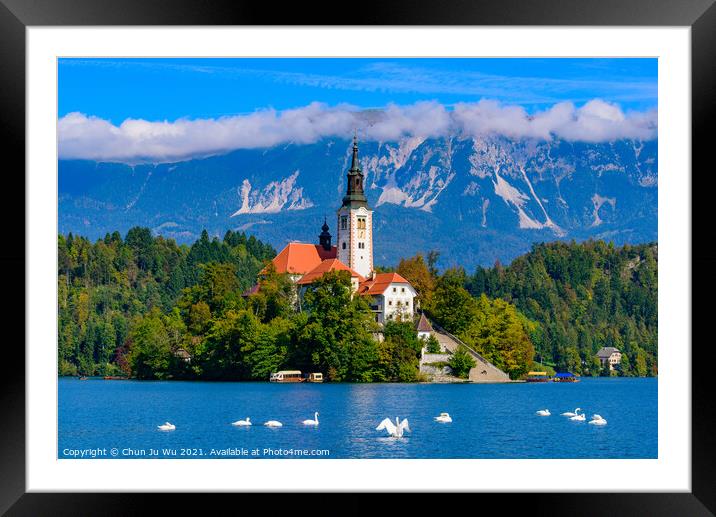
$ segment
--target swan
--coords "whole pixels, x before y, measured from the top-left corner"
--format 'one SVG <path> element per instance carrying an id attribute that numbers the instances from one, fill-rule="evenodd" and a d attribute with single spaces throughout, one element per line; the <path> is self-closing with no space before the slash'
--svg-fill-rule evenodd
<path id="1" fill-rule="evenodd" d="M 232 425 L 237 426 L 251 426 L 252 424 L 249 417 L 245 417 L 247 418 L 244 420 L 239 420 L 235 422 L 232 423 Z"/>
<path id="2" fill-rule="evenodd" d="M 589 424 L 596 425 L 605 425 L 607 424 L 607 420 L 597 414 L 592 415 L 592 420 L 589 421 Z"/>
<path id="3" fill-rule="evenodd" d="M 176 428 L 176 426 L 168 422 L 165 422 L 167 423 L 157 426 L 158 430 L 167 431 L 175 430 Z"/>
<path id="4" fill-rule="evenodd" d="M 283 424 L 280 422 L 275 420 L 271 420 L 269 421 L 268 421 L 263 424 L 264 426 L 273 427 L 282 427 Z"/>
<path id="5" fill-rule="evenodd" d="M 582 408 L 576 408 L 574 412 L 565 412 L 560 415 L 565 416 L 571 417 L 576 416 L 581 409 Z"/>
<path id="6" fill-rule="evenodd" d="M 549 410 L 548 409 L 544 409 L 542 410 L 538 410 L 536 413 L 537 415 L 542 416 L 550 416 L 551 414 Z"/>
<path id="7" fill-rule="evenodd" d="M 401 421 L 397 416 L 394 424 L 389 418 L 385 418 L 379 425 L 376 429 L 378 431 L 385 429 L 390 436 L 400 438 L 403 436 L 404 431 L 411 432 L 407 418 Z"/>
<path id="8" fill-rule="evenodd" d="M 302 424 L 309 426 L 318 426 L 319 424 L 318 417 L 319 413 L 315 411 L 314 416 L 314 420 L 308 419 L 304 420 Z"/>
<path id="9" fill-rule="evenodd" d="M 439 414 L 441 415 L 434 417 L 434 420 L 441 423 L 448 423 L 452 422 L 452 419 L 448 413 L 444 412 Z"/>
<path id="10" fill-rule="evenodd" d="M 575 411 L 575 415 L 571 417 L 570 416 L 570 420 L 579 421 L 585 421 L 586 417 L 584 413 L 579 413 L 577 412 L 581 409 L 579 408 L 578 407 Z"/>

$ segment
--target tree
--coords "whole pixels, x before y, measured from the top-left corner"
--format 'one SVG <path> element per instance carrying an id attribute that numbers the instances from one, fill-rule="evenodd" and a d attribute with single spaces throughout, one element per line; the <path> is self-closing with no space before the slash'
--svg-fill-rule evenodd
<path id="1" fill-rule="evenodd" d="M 460 346 L 451 356 L 448 362 L 448 364 L 452 370 L 454 375 L 460 378 L 468 379 L 470 370 L 476 366 L 476 362 L 472 356 L 466 351 L 464 347 Z"/>
<path id="2" fill-rule="evenodd" d="M 168 334 L 162 320 L 162 315 L 158 309 L 154 308 L 145 316 L 140 316 L 134 324 L 130 335 L 129 362 L 132 371 L 138 379 L 163 379 L 169 376 L 170 357 L 171 352 Z"/>
<path id="3" fill-rule="evenodd" d="M 435 320 L 448 331 L 458 335 L 466 331 L 471 322 L 472 315 L 475 309 L 475 301 L 472 297 L 462 286 L 464 282 L 464 276 L 457 270 L 448 270 L 438 281 L 434 296 L 434 304 L 430 311 Z"/>
<path id="4" fill-rule="evenodd" d="M 618 371 L 620 376 L 631 376 L 631 368 L 629 359 L 626 353 L 621 354 L 621 360 L 618 366 Z"/>
<path id="5" fill-rule="evenodd" d="M 457 334 L 460 339 L 479 353 L 498 368 L 509 374 L 512 379 L 521 377 L 528 371 L 534 358 L 534 348 L 529 337 L 531 322 L 519 314 L 514 306 L 501 299 L 490 300 L 484 293 L 475 303 L 474 307 L 469 307 L 467 316 L 468 322 L 466 328 Z"/>
<path id="6" fill-rule="evenodd" d="M 291 280 L 287 274 L 278 274 L 273 264 L 269 263 L 265 272 L 259 282 L 259 291 L 250 297 L 250 303 L 256 315 L 264 322 L 268 322 L 277 317 L 286 318 L 291 316 L 298 301 L 298 296 L 295 285 Z"/>
<path id="7" fill-rule="evenodd" d="M 330 271 L 309 285 L 304 295 L 305 324 L 297 325 L 296 334 L 297 345 L 294 349 L 293 357 L 295 364 L 303 369 L 314 368 L 327 372 L 331 380 L 341 380 L 367 382 L 373 380 L 378 359 L 377 344 L 370 333 L 376 330 L 367 302 L 363 297 L 352 295 L 350 275 L 347 271 Z"/>
<path id="8" fill-rule="evenodd" d="M 425 263 L 421 254 L 419 254 L 414 257 L 409 259 L 401 259 L 396 272 L 407 279 L 416 290 L 418 294 L 416 301 L 419 306 L 426 310 L 431 306 L 435 284 L 434 278 Z"/>
<path id="9" fill-rule="evenodd" d="M 426 347 L 427 353 L 433 354 L 437 354 L 441 352 L 440 344 L 436 337 L 431 333 L 427 340 L 427 345 Z"/>
<path id="10" fill-rule="evenodd" d="M 422 348 L 422 342 L 418 339 L 416 329 L 411 321 L 387 321 L 384 327 L 384 341 L 379 345 L 381 380 L 400 382 L 413 382 L 417 379 L 420 353 Z"/>

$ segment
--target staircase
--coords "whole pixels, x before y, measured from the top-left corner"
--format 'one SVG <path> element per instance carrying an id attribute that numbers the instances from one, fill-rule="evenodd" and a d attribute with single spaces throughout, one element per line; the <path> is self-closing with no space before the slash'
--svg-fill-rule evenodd
<path id="1" fill-rule="evenodd" d="M 479 383 L 493 383 L 510 382 L 509 375 L 492 364 L 458 338 L 445 330 L 433 322 L 431 322 L 434 330 L 434 334 L 442 348 L 446 349 L 453 353 L 462 345 L 466 350 L 476 361 L 476 367 L 472 368 L 469 373 L 469 381 Z"/>

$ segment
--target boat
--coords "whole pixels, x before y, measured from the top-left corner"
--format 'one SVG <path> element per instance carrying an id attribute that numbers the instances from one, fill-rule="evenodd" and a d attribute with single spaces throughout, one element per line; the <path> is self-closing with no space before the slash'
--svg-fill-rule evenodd
<path id="1" fill-rule="evenodd" d="M 555 382 L 579 382 L 579 379 L 575 375 L 570 372 L 565 372 L 561 373 L 557 373 L 552 380 Z"/>
<path id="2" fill-rule="evenodd" d="M 323 383 L 324 379 L 322 373 L 314 372 L 315 373 L 306 374 L 305 378 L 306 382 L 313 383 Z"/>
<path id="3" fill-rule="evenodd" d="M 102 377 L 105 380 L 126 380 L 127 378 L 128 377 L 118 376 L 108 376 L 110 375 Z"/>
<path id="4" fill-rule="evenodd" d="M 81 376 L 80 375 L 79 380 L 83 381 L 84 380 L 88 380 L 88 377 L 86 376 Z"/>
<path id="5" fill-rule="evenodd" d="M 549 382 L 549 377 L 547 376 L 547 372 L 541 371 L 531 371 L 527 373 L 527 377 L 525 378 L 525 382 Z"/>
<path id="6" fill-rule="evenodd" d="M 287 370 L 285 371 L 271 372 L 269 382 L 287 383 L 303 382 L 306 380 L 302 375 L 301 371 L 297 370 Z"/>

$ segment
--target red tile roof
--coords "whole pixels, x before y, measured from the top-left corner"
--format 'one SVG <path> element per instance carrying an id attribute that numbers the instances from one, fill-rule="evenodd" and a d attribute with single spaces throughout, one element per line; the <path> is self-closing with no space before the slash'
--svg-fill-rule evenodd
<path id="1" fill-rule="evenodd" d="M 359 288 L 359 294 L 364 295 L 376 295 L 384 293 L 391 283 L 404 283 L 409 284 L 408 280 L 407 280 L 397 273 L 380 273 L 375 275 L 372 279 L 369 279 L 362 283 Z"/>
<path id="2" fill-rule="evenodd" d="M 283 274 L 284 273 L 303 275 L 311 271 L 319 265 L 323 260 L 336 258 L 337 253 L 337 249 L 334 245 L 330 251 L 326 250 L 320 245 L 292 242 L 287 245 L 272 261 L 275 267 L 277 273 Z M 260 272 L 265 274 L 266 268 Z"/>
<path id="3" fill-rule="evenodd" d="M 301 278 L 297 283 L 302 285 L 311 283 L 322 276 L 329 271 L 340 270 L 350 271 L 351 277 L 358 278 L 359 283 L 365 281 L 365 278 L 337 259 L 333 258 L 324 260 L 316 267 Z"/>

